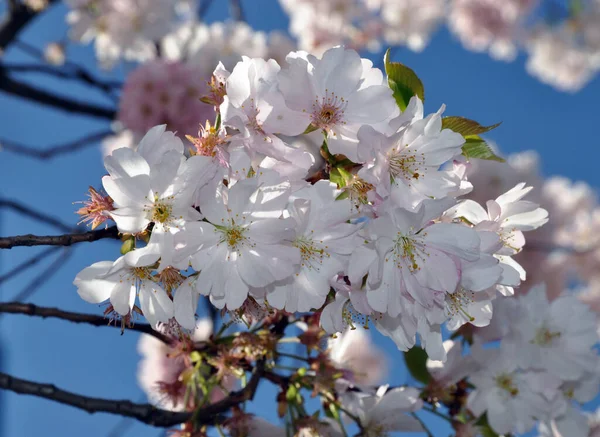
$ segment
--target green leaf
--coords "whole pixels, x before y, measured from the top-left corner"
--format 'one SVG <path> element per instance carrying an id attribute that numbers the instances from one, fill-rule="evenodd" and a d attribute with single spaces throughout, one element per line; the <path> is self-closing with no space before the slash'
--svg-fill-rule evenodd
<path id="1" fill-rule="evenodd" d="M 499 162 L 505 162 L 504 159 L 496 155 L 488 144 L 482 138 L 477 135 L 473 135 L 466 137 L 465 143 L 462 147 L 462 153 L 468 160 L 473 158 L 496 161 Z"/>
<path id="2" fill-rule="evenodd" d="M 451 116 L 447 117 L 442 117 L 442 128 L 450 129 L 457 133 L 461 134 L 465 138 L 469 136 L 476 135 L 491 131 L 500 125 L 502 123 L 498 123 L 490 126 L 484 126 L 475 121 L 463 117 L 455 116 Z"/>
<path id="3" fill-rule="evenodd" d="M 407 368 L 414 379 L 424 384 L 428 384 L 431 378 L 431 376 L 428 371 L 426 367 L 426 362 L 428 357 L 426 351 L 420 347 L 416 346 L 405 352 L 404 351 L 404 356 Z"/>
<path id="4" fill-rule="evenodd" d="M 329 177 L 330 181 L 334 183 L 339 187 L 345 186 L 342 184 L 344 183 L 343 178 L 339 170 L 340 169 L 336 167 L 330 170 Z"/>
<path id="5" fill-rule="evenodd" d="M 414 71 L 408 67 L 400 63 L 391 62 L 389 58 L 391 49 L 387 49 L 384 57 L 385 69 L 388 79 L 388 84 L 398 105 L 403 112 L 405 110 L 411 98 L 416 95 L 424 102 L 424 87 L 422 82 Z"/>

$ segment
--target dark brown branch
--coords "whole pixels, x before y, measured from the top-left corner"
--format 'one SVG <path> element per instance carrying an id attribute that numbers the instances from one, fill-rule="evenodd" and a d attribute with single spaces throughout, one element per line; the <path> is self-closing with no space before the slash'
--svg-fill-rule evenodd
<path id="1" fill-rule="evenodd" d="M 109 321 L 104 317 L 95 315 L 64 311 L 57 308 L 42 307 L 30 304 L 19 302 L 9 302 L 7 303 L 0 303 L 0 313 L 19 314 L 35 317 L 48 318 L 53 318 L 100 327 L 106 326 L 115 327 L 121 329 L 120 325 L 109 324 Z M 165 343 L 170 343 L 169 337 L 155 330 L 149 324 L 133 324 L 128 330 L 147 334 L 151 335 Z"/>
<path id="2" fill-rule="evenodd" d="M 42 245 L 63 246 L 68 246 L 83 242 L 93 242 L 102 239 L 119 239 L 117 228 L 113 226 L 106 229 L 92 231 L 80 233 L 68 234 L 53 236 L 24 235 L 0 238 L 0 249 L 9 249 L 20 246 L 38 246 Z"/>
<path id="3" fill-rule="evenodd" d="M 84 410 L 91 414 L 101 412 L 115 414 L 136 419 L 141 422 L 158 427 L 170 427 L 186 421 L 190 418 L 191 413 L 181 412 L 173 412 L 159 409 L 149 404 L 137 404 L 127 400 L 112 400 L 83 396 L 60 389 L 51 384 L 38 383 L 14 377 L 4 373 L 0 373 L 0 388 L 14 392 L 43 398 Z"/>
<path id="4" fill-rule="evenodd" d="M 21 394 L 26 394 L 43 398 L 84 410 L 90 413 L 104 412 L 132 418 L 144 423 L 158 427 L 171 427 L 188 421 L 193 418 L 198 425 L 204 425 L 213 424 L 221 420 L 223 414 L 227 412 L 233 407 L 253 398 L 264 371 L 265 361 L 259 361 L 256 366 L 248 383 L 243 389 L 233 392 L 223 400 L 200 409 L 194 413 L 190 412 L 173 412 L 159 409 L 149 404 L 136 404 L 126 400 L 111 400 L 88 397 L 62 390 L 51 384 L 43 384 L 16 378 L 4 373 L 0 373 L 0 388 L 12 391 Z"/>
<path id="5" fill-rule="evenodd" d="M 0 199 L 0 208 L 8 208 L 39 221 L 48 224 L 66 232 L 70 232 L 73 230 L 73 226 L 68 225 L 50 215 L 44 213 L 33 209 L 26 205 L 16 201 L 8 199 Z"/>
<path id="6" fill-rule="evenodd" d="M 113 132 L 109 130 L 103 130 L 71 142 L 65 143 L 41 150 L 37 148 L 17 143 L 2 139 L 0 139 L 0 151 L 7 151 L 18 154 L 41 160 L 47 160 L 59 155 L 73 152 L 95 144 L 108 136 L 113 134 Z"/>
<path id="7" fill-rule="evenodd" d="M 71 113 L 76 113 L 104 119 L 113 120 L 117 114 L 114 109 L 90 104 L 65 97 L 56 95 L 45 90 L 39 89 L 28 84 L 17 81 L 10 77 L 4 67 L 0 64 L 0 91 L 38 103 L 65 111 Z"/>
<path id="8" fill-rule="evenodd" d="M 0 24 L 0 56 L 11 43 L 26 26 L 39 12 L 30 8 L 23 3 L 19 2 L 11 2 L 11 6 Z M 57 2 L 57 0 L 48 0 L 48 6 Z"/>

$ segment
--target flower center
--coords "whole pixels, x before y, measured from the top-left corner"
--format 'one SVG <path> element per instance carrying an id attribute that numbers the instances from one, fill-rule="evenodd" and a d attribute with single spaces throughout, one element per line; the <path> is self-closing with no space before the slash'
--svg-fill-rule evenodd
<path id="1" fill-rule="evenodd" d="M 474 302 L 474 293 L 460 288 L 460 289 L 451 294 L 449 293 L 446 294 L 446 312 L 449 317 L 453 317 L 460 314 L 460 315 L 464 316 L 467 320 L 471 322 L 475 320 L 466 310 L 465 307 L 466 307 Z"/>
<path id="2" fill-rule="evenodd" d="M 393 249 L 394 261 L 399 269 L 403 268 L 402 260 L 406 263 L 411 273 L 413 273 L 420 270 L 419 261 L 423 261 L 428 254 L 424 250 L 425 244 L 419 241 L 413 236 L 405 236 L 398 231 L 396 241 L 395 239 Z M 386 262 L 389 260 L 386 257 Z"/>
<path id="3" fill-rule="evenodd" d="M 249 239 L 244 235 L 246 231 L 246 228 L 234 224 L 230 226 L 222 229 L 223 236 L 220 242 L 225 242 L 232 251 L 238 251 L 241 245 L 242 245 Z"/>
<path id="4" fill-rule="evenodd" d="M 344 120 L 345 109 L 349 103 L 343 98 L 339 97 L 327 90 L 326 89 L 325 94 L 321 99 L 317 96 L 312 106 L 312 111 L 311 116 L 312 124 L 318 128 L 330 131 L 336 126 L 347 123 Z"/>
<path id="5" fill-rule="evenodd" d="M 304 236 L 300 236 L 291 244 L 300 250 L 302 261 L 300 266 L 310 269 L 314 268 L 318 271 L 320 266 L 323 262 L 323 258 L 329 258 L 331 255 L 324 250 L 328 248 L 328 246 L 321 247 L 313 240 Z M 322 239 L 318 243 L 323 244 Z"/>
<path id="6" fill-rule="evenodd" d="M 162 202 L 158 202 L 154 204 L 152 212 L 152 221 L 162 223 L 164 223 L 168 221 L 171 215 L 172 211 L 172 205 Z"/>
<path id="7" fill-rule="evenodd" d="M 424 172 L 422 168 L 424 165 L 424 154 L 418 155 L 415 151 L 411 152 L 408 148 L 404 149 L 399 148 L 395 148 L 388 153 L 389 167 L 389 172 L 392 184 L 396 178 L 401 177 L 407 181 L 416 180 L 424 176 Z"/>
<path id="8" fill-rule="evenodd" d="M 507 392 L 513 397 L 518 395 L 519 391 L 516 385 L 512 376 L 507 374 L 502 374 L 497 376 L 495 380 L 497 386 Z"/>
<path id="9" fill-rule="evenodd" d="M 538 329 L 534 338 L 530 343 L 545 347 L 552 346 L 555 339 L 559 338 L 562 334 L 559 332 L 551 332 L 547 327 L 543 327 Z"/>
<path id="10" fill-rule="evenodd" d="M 354 206 L 359 209 L 361 205 L 365 205 L 368 204 L 368 193 L 374 189 L 373 185 L 365 181 L 361 178 L 357 176 L 354 176 L 348 185 L 344 187 L 344 191 L 347 192 L 350 199 Z"/>

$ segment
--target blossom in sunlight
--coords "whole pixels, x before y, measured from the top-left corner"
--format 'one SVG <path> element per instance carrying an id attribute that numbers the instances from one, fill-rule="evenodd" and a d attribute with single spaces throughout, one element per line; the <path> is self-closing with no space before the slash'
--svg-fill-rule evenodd
<path id="1" fill-rule="evenodd" d="M 127 76 L 120 99 L 117 119 L 127 128 L 139 134 L 143 134 L 155 125 L 166 124 L 168 130 L 175 132 L 181 139 L 186 134 L 190 134 L 196 131 L 198 125 L 214 118 L 214 112 L 211 106 L 199 100 L 206 93 L 209 76 L 203 74 L 203 71 L 196 66 L 177 61 L 154 60 L 140 66 Z"/>
<path id="2" fill-rule="evenodd" d="M 168 259 L 173 249 L 172 235 L 178 231 L 186 221 L 197 220 L 201 216 L 192 206 L 192 200 L 196 190 L 214 174 L 214 168 L 210 165 L 212 158 L 202 156 L 194 156 L 186 160 L 183 156 L 183 143 L 171 132 L 165 131 L 165 125 L 153 127 L 140 142 L 137 151 L 127 148 L 119 148 L 105 158 L 105 166 L 110 175 L 103 177 L 104 188 L 114 201 L 115 209 L 110 213 L 120 232 L 131 233 L 143 232 L 150 223 L 155 223 L 147 250 L 139 251 L 140 255 L 150 253 L 155 255 L 153 262 L 160 257 Z M 136 256 L 133 251 L 127 256 Z"/>
<path id="3" fill-rule="evenodd" d="M 290 216 L 296 223 L 296 238 L 290 243 L 299 249 L 301 256 L 300 270 L 287 279 L 273 284 L 266 297 L 271 306 L 289 311 L 308 311 L 312 308 L 318 308 L 322 306 L 330 289 L 330 280 L 336 275 L 346 269 L 350 255 L 355 244 L 355 239 L 359 226 L 348 223 L 351 216 L 351 209 L 346 204 L 348 200 L 335 200 L 341 192 L 337 190 L 335 185 L 327 181 L 319 181 L 314 185 L 301 189 L 292 195 L 289 208 Z"/>
<path id="4" fill-rule="evenodd" d="M 437 199 L 446 197 L 448 193 L 457 189 L 461 180 L 452 172 L 439 170 L 440 166 L 458 156 L 462 153 L 463 137 L 449 129 L 442 129 L 442 117 L 443 107 L 436 113 L 423 118 L 423 105 L 418 97 L 413 97 L 407 109 L 401 116 L 401 126 L 399 131 L 390 136 L 384 135 L 366 124 L 358 132 L 358 155 L 360 162 L 366 162 L 357 175 L 374 186 L 378 195 L 384 198 L 390 197 L 395 204 L 407 209 L 417 208 L 423 200 L 433 198 Z M 410 123 L 407 127 L 406 120 Z"/>
<path id="5" fill-rule="evenodd" d="M 331 153 L 344 155 L 354 162 L 358 162 L 357 149 L 358 142 L 357 135 L 359 128 L 365 124 L 383 130 L 387 128 L 387 123 L 396 115 L 398 110 L 390 89 L 386 86 L 381 70 L 373 68 L 371 60 L 362 59 L 355 51 L 337 47 L 326 51 L 320 59 L 302 52 L 291 52 L 287 58 L 288 65 L 279 72 L 279 86 L 285 98 L 285 105 L 297 112 L 303 122 L 300 126 L 313 126 L 326 132 L 328 136 L 328 146 Z"/>
<path id="6" fill-rule="evenodd" d="M 104 261 L 95 263 L 79 272 L 74 280 L 74 284 L 80 297 L 90 303 L 97 304 L 109 300 L 115 312 L 124 317 L 131 316 L 137 298 L 138 296 L 142 312 L 151 325 L 155 326 L 160 322 L 168 322 L 173 316 L 173 303 L 163 288 L 152 278 L 153 264 L 145 264 L 142 256 L 134 262 L 128 262 L 127 256 L 123 256 L 114 261 Z"/>
<path id="7" fill-rule="evenodd" d="M 219 308 L 236 309 L 243 304 L 251 287 L 259 288 L 291 276 L 296 270 L 300 262 L 300 250 L 290 244 L 294 239 L 295 220 L 280 218 L 288 202 L 290 191 L 290 182 L 263 183 L 258 176 L 236 182 L 230 189 L 221 185 L 216 192 L 209 186 L 202 197 L 201 210 L 207 221 L 188 223 L 178 243 L 180 255 L 186 265 L 188 257 L 195 270 L 201 271 L 196 284 L 201 294 L 210 296 L 212 303 Z"/>

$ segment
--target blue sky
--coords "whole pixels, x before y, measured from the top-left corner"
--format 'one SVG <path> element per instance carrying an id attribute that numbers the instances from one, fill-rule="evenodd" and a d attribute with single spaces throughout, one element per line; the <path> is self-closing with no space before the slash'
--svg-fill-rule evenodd
<path id="1" fill-rule="evenodd" d="M 600 98 L 600 79 L 594 81 L 578 94 L 559 93 L 525 73 L 523 57 L 512 63 L 495 62 L 486 55 L 467 52 L 445 31 L 440 31 L 422 54 L 416 54 L 404 49 L 395 50 L 393 60 L 407 64 L 419 74 L 426 87 L 426 111 L 436 111 L 443 102 L 447 105 L 446 114 L 466 116 L 487 124 L 504 123 L 488 136 L 497 142 L 505 154 L 535 148 L 542 156 L 542 170 L 545 175 L 558 174 L 587 182 L 595 188 L 600 187 L 600 173 L 595 169 L 600 153 L 598 102 Z M 128 331 L 122 337 L 115 329 L 78 326 L 64 322 L 0 314 L 0 365 L 3 371 L 25 379 L 54 383 L 61 388 L 92 396 L 140 401 L 144 397 L 136 383 L 135 374 L 138 358 L 136 350 L 137 334 Z M 103 170 L 99 147 L 91 147 L 76 153 L 43 162 L 0 152 L 0 196 L 25 202 L 70 224 L 77 223 L 74 201 L 82 200 L 89 185 L 99 186 Z M 103 414 L 93 415 L 33 397 L 3 393 L 0 411 L 0 435 L 27 437 L 32 435 L 106 437 L 119 418 Z M 0 94 L 0 136 L 42 148 L 75 139 L 108 126 L 105 121 L 59 112 Z M 48 279 L 30 301 L 40 305 L 60 307 L 67 310 L 101 314 L 101 308 L 85 303 L 77 295 L 71 282 L 78 271 L 96 261 L 113 259 L 118 256 L 118 244 L 102 240 L 92 245 L 85 243 L 77 246 L 56 275 Z M 287 29 L 287 21 L 276 0 L 244 0 L 243 5 L 247 20 L 258 30 Z M 21 39 L 40 47 L 46 42 L 63 38 L 66 31 L 63 7 L 56 7 L 23 33 Z M 27 81 L 58 93 L 108 106 L 112 103 L 86 87 L 32 75 Z M 55 229 L 7 211 L 0 211 L 0 235 L 56 233 Z M 377 335 L 377 344 L 385 349 L 389 358 L 392 385 L 409 381 L 401 356 L 393 344 Z M 35 269 L 1 285 L 0 300 L 9 301 L 53 260 L 49 259 Z M 0 252 L 0 275 L 42 249 L 16 248 Z M 69 57 L 96 72 L 91 46 L 69 48 Z M 261 389 L 254 408 L 270 412 L 275 391 L 265 383 Z M 223 20 L 227 15 L 226 1 L 214 1 L 206 21 Z M 159 430 L 135 423 L 123 436 L 160 436 Z M 438 418 L 426 417 L 437 437 L 450 434 Z M 31 61 L 13 48 L 5 57 L 6 63 Z M 108 77 L 120 79 L 122 71 L 117 70 Z M 381 55 L 372 60 L 380 63 Z"/>

